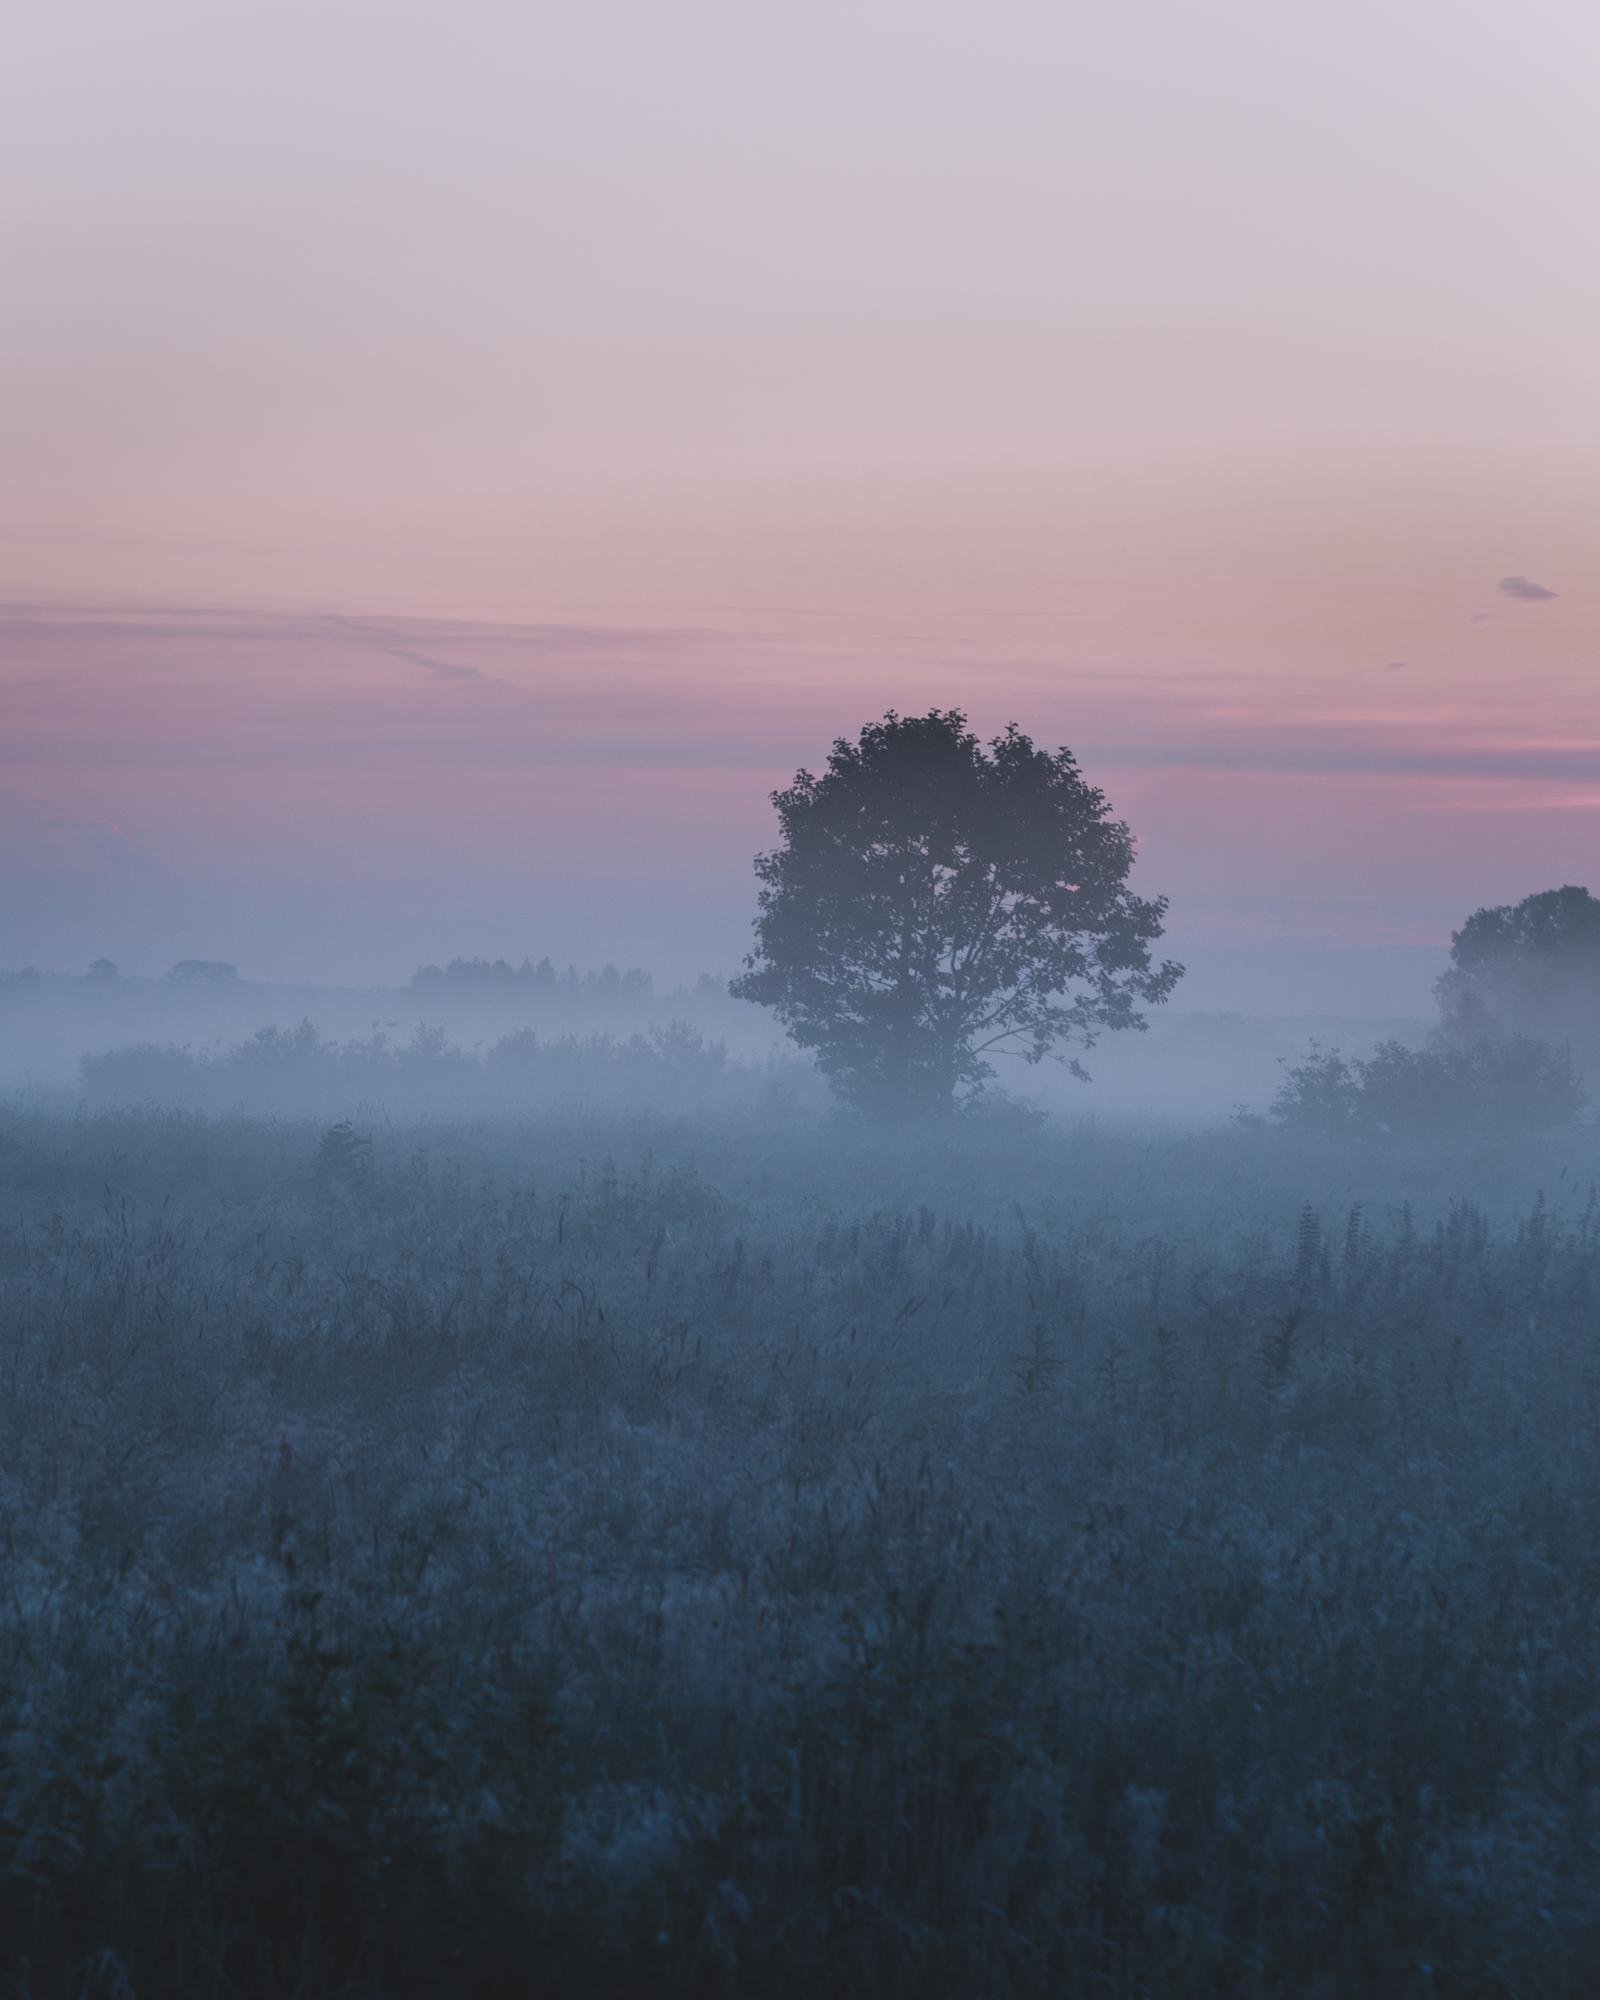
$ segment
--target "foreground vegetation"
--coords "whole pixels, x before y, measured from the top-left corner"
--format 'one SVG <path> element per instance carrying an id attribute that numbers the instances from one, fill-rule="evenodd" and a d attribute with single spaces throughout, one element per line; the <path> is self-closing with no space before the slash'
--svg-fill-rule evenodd
<path id="1" fill-rule="evenodd" d="M 18 1995 L 505 1995 L 1582 1994 L 1600 1980 L 1599 1225 L 1583 1129 L 1518 1163 L 1313 1149 L 1268 1130 L 1178 1141 L 971 1119 L 913 1150 L 830 1124 L 561 1117 L 475 1128 L 318 1126 L 137 1112 L 61 1117 L 15 1110 L 0 1117 L 0 1991 Z"/>

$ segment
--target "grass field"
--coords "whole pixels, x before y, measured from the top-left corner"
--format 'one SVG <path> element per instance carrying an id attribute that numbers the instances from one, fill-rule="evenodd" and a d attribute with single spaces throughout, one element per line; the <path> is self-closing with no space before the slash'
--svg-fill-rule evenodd
<path id="1" fill-rule="evenodd" d="M 16 1996 L 739 1995 L 1579 1995 L 1600 1991 L 1600 1246 L 1594 1129 L 1515 1159 L 1297 1149 L 1269 1131 L 1168 1137 L 976 1117 L 912 1145 L 797 1112 L 646 1119 L 593 1111 L 477 1124 L 348 1125 L 12 1108 L 0 1122 L 0 1992 Z"/>

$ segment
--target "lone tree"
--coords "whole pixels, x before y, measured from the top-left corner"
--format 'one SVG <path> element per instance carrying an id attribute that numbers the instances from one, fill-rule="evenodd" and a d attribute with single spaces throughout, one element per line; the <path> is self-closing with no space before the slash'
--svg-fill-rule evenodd
<path id="1" fill-rule="evenodd" d="M 1451 963 L 1435 987 L 1441 1010 L 1440 1038 L 1446 1045 L 1459 1047 L 1482 1040 L 1525 1036 L 1571 1047 L 1581 1068 L 1592 1073 L 1600 1059 L 1600 902 L 1585 888 L 1570 885 L 1529 896 L 1516 905 L 1479 909 L 1452 938 Z"/>
<path id="2" fill-rule="evenodd" d="M 772 1007 L 797 1044 L 812 1049 L 840 1096 L 862 1109 L 922 1113 L 948 1108 L 958 1091 L 975 1093 L 993 1073 L 988 1056 L 1009 1051 L 1034 1064 L 1064 1045 L 1091 1046 L 1099 1028 L 1144 1028 L 1136 1003 L 1165 1000 L 1183 968 L 1150 960 L 1167 901 L 1140 899 L 1126 888 L 1135 843 L 1066 750 L 1042 751 L 1014 725 L 984 746 L 957 709 L 886 717 L 862 729 L 858 743 L 838 738 L 821 777 L 801 769 L 791 787 L 773 794 L 783 844 L 755 861 L 760 888 L 755 947 L 732 994 Z"/>

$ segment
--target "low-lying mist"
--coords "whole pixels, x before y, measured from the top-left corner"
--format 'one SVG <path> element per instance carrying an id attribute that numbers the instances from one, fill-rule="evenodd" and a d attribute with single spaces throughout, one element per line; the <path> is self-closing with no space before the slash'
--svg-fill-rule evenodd
<path id="1" fill-rule="evenodd" d="M 730 999 L 726 980 L 707 975 L 692 985 L 661 989 L 641 971 L 550 969 L 479 960 L 423 968 L 404 988 L 288 987 L 246 980 L 225 966 L 218 976 L 140 978 L 117 973 L 0 975 L 0 1092 L 27 1089 L 103 1105 L 147 1102 L 222 1111 L 241 1109 L 333 1118 L 371 1110 L 473 1117 L 577 1104 L 706 1110 L 778 1096 L 785 1108 L 822 1108 L 827 1094 L 811 1065 L 756 1007 Z M 1084 1083 L 1059 1063 L 1000 1058 L 994 1095 L 1064 1115 L 1172 1124 L 1215 1124 L 1241 1107 L 1263 1111 L 1281 1085 L 1285 1068 L 1321 1044 L 1360 1057 L 1387 1039 L 1420 1043 L 1427 1023 L 1411 1019 L 1257 1018 L 1168 1008 L 1154 1011 L 1144 1032 L 1105 1032 L 1081 1058 L 1091 1080 Z"/>

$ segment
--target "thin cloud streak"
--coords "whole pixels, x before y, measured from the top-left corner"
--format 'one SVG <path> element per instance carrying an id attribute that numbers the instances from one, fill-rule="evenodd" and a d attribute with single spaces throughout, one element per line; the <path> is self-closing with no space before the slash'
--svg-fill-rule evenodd
<path id="1" fill-rule="evenodd" d="M 1044 740 L 1070 742 L 1090 766 L 1427 779 L 1443 776 L 1573 784 L 1600 779 L 1600 707 L 1557 675 L 1521 683 L 1516 703 L 1492 690 L 1425 685 L 1413 671 L 1392 700 L 1378 697 L 1404 664 L 1296 679 L 1155 660 L 1053 666 L 1020 659 L 977 662 L 964 650 L 899 649 L 874 660 L 860 649 L 734 634 L 591 627 L 478 627 L 444 621 L 231 618 L 211 612 L 191 620 L 33 616 L 0 627 L 0 668 L 11 649 L 34 670 L 9 685 L 0 763 L 82 771 L 192 769 L 336 771 L 709 769 L 769 772 L 822 756 L 835 734 L 885 705 L 962 702 L 985 730 L 1015 716 Z M 372 656 L 397 658 L 437 681 L 471 683 L 480 698 L 445 710 L 414 684 L 373 676 Z M 95 683 L 92 703 L 73 694 L 86 675 Z M 251 651 L 230 657 L 225 646 L 242 636 Z"/>
<path id="2" fill-rule="evenodd" d="M 328 623 L 341 632 L 349 633 L 381 654 L 419 667 L 433 678 L 445 681 L 486 682 L 492 679 L 481 668 L 443 659 L 392 640 L 382 629 L 364 625 L 344 616 L 333 616 Z"/>

